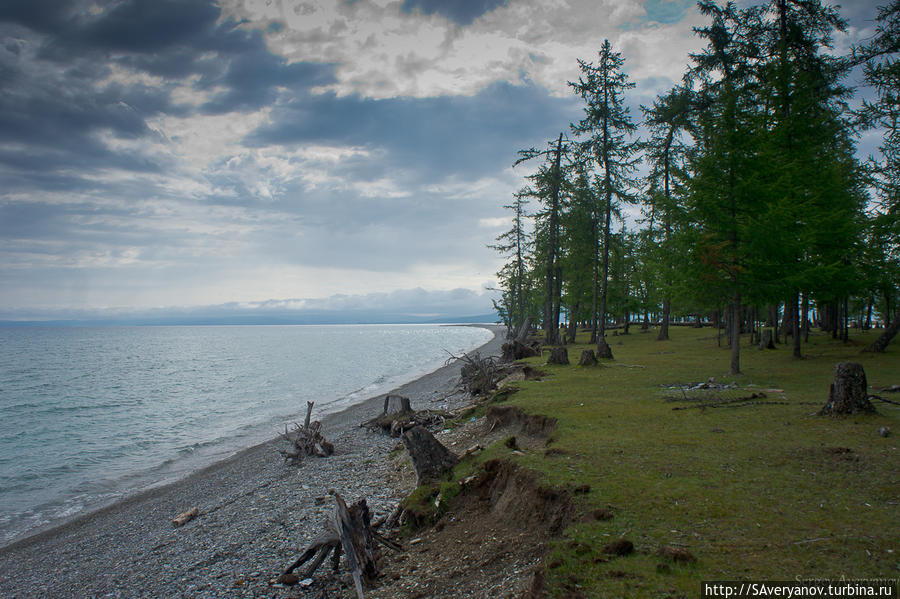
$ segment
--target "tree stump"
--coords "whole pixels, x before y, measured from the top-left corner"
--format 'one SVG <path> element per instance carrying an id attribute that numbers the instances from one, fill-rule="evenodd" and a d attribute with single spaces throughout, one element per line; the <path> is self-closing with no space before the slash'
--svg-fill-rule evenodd
<path id="1" fill-rule="evenodd" d="M 774 341 L 774 333 L 772 329 L 765 329 L 762 334 L 761 339 L 759 345 L 759 350 L 772 349 L 776 349 Z"/>
<path id="2" fill-rule="evenodd" d="M 597 359 L 613 359 L 613 355 L 612 351 L 605 338 L 606 337 L 601 337 L 597 343 Z"/>
<path id="3" fill-rule="evenodd" d="M 390 414 L 408 412 L 412 412 L 410 400 L 408 397 L 392 394 L 387 394 L 384 399 L 383 414 Z"/>
<path id="4" fill-rule="evenodd" d="M 583 350 L 578 364 L 581 366 L 596 366 L 598 363 L 594 350 L 588 349 L 587 350 Z"/>
<path id="5" fill-rule="evenodd" d="M 868 389 L 866 376 L 862 365 L 854 362 L 842 362 L 835 365 L 834 381 L 831 385 L 828 401 L 818 415 L 844 415 L 865 412 L 871 413 L 876 411 L 874 407 L 868 398 Z"/>
<path id="6" fill-rule="evenodd" d="M 409 454 L 417 476 L 417 487 L 439 478 L 456 465 L 458 458 L 445 447 L 427 430 L 421 426 L 416 426 L 404 432 L 401 438 Z"/>
<path id="7" fill-rule="evenodd" d="M 552 347 L 548 361 L 549 364 L 567 365 L 570 363 L 568 357 L 568 352 L 566 347 L 562 346 Z"/>

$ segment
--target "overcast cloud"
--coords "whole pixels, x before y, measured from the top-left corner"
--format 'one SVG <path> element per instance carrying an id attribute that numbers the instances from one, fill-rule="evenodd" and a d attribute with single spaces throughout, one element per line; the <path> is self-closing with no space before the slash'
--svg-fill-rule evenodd
<path id="1" fill-rule="evenodd" d="M 677 0 L 340 0 L 299 2 L 291 0 L 5 0 L 0 11 L 0 318 L 48 318 L 177 307 L 228 306 L 249 310 L 275 306 L 314 309 L 413 311 L 413 300 L 428 306 L 422 314 L 490 312 L 488 292 L 501 261 L 486 245 L 507 226 L 503 206 L 522 182 L 523 169 L 511 169 L 518 149 L 542 144 L 579 118 L 581 108 L 565 83 L 578 77 L 576 58 L 592 59 L 606 36 L 626 57 L 626 69 L 638 86 L 630 101 L 635 108 L 678 81 L 698 41 L 690 28 L 702 22 L 692 2 Z M 838 46 L 871 34 L 876 6 L 866 0 L 855 0 L 843 10 L 853 26 Z"/>

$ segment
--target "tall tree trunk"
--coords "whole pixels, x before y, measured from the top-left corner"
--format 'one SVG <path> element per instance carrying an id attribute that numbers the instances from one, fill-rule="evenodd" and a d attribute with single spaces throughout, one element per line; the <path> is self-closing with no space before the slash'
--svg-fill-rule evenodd
<path id="1" fill-rule="evenodd" d="M 784 304 L 784 310 L 780 328 L 780 331 L 786 340 L 788 336 L 792 335 L 793 331 L 793 324 L 792 320 L 794 319 L 796 307 L 796 302 L 791 303 L 791 298 L 788 298 Z"/>
<path id="2" fill-rule="evenodd" d="M 809 342 L 810 325 L 809 316 L 809 293 L 805 290 L 802 295 L 802 323 L 803 339 L 805 343 Z"/>
<path id="3" fill-rule="evenodd" d="M 557 266 L 555 276 L 554 303 L 553 322 L 555 323 L 556 329 L 557 343 L 564 341 L 559 338 L 561 304 L 562 270 L 560 266 Z"/>
<path id="4" fill-rule="evenodd" d="M 613 359 L 612 351 L 605 338 L 605 329 L 608 291 L 611 215 L 612 196 L 610 168 L 608 150 L 608 135 L 606 119 L 604 119 L 603 127 L 604 151 L 603 159 L 605 176 L 605 201 L 604 212 L 602 273 L 598 321 L 597 358 Z M 606 85 L 604 85 L 604 95 L 607 91 Z"/>
<path id="5" fill-rule="evenodd" d="M 670 210 L 670 181 L 669 152 L 673 138 L 673 131 L 669 130 L 664 147 L 664 192 L 666 201 L 664 227 L 665 237 L 665 241 L 668 242 L 671 233 Z M 660 341 L 669 340 L 669 326 L 670 304 L 669 288 L 667 283 L 666 293 L 663 299 L 663 313 L 657 340 Z"/>
<path id="6" fill-rule="evenodd" d="M 548 254 L 546 273 L 546 283 L 544 311 L 544 325 L 547 344 L 556 344 L 559 340 L 559 313 L 555 303 L 557 288 L 558 267 L 556 263 L 556 253 L 558 242 L 559 212 L 559 196 L 561 184 L 561 145 L 563 133 L 560 132 L 555 154 L 551 187 L 551 204 L 549 229 Z"/>
<path id="7" fill-rule="evenodd" d="M 719 309 L 715 309 L 712 314 L 713 324 L 716 330 L 717 344 L 718 347 L 721 347 L 721 313 Z"/>
<path id="8" fill-rule="evenodd" d="M 577 328 L 577 317 L 580 307 L 580 303 L 576 302 L 570 313 L 569 322 L 569 331 L 568 329 L 569 343 L 574 344 L 576 340 Z"/>
<path id="9" fill-rule="evenodd" d="M 599 242 L 599 220 L 596 207 L 596 202 L 594 200 L 592 210 L 592 235 L 593 249 L 592 272 L 592 293 L 591 324 L 592 328 L 591 332 L 590 343 L 595 344 L 598 340 L 598 332 L 599 320 L 598 316 L 599 288 L 599 271 L 600 267 Z"/>
<path id="10" fill-rule="evenodd" d="M 741 307 L 739 289 L 735 283 L 733 294 L 731 314 L 731 333 L 732 337 L 731 352 L 731 360 L 730 375 L 740 374 L 740 345 L 739 341 L 740 337 L 740 320 L 739 316 Z"/>
<path id="11" fill-rule="evenodd" d="M 766 327 L 771 327 L 774 332 L 774 343 L 781 343 L 778 326 L 778 305 L 767 305 L 767 312 Z"/>
<path id="12" fill-rule="evenodd" d="M 845 296 L 842 303 L 842 311 L 843 315 L 842 326 L 842 341 L 849 342 L 849 297 Z"/>
<path id="13" fill-rule="evenodd" d="M 659 333 L 657 337 L 657 341 L 669 340 L 669 328 L 670 300 L 668 295 L 666 295 L 663 300 L 663 311 L 661 316 Z"/>
<path id="14" fill-rule="evenodd" d="M 798 305 L 799 297 L 798 292 L 794 292 L 791 301 L 792 311 L 794 316 L 792 319 L 792 332 L 793 342 L 792 353 L 794 358 L 798 359 L 802 358 L 801 347 L 800 322 Z"/>

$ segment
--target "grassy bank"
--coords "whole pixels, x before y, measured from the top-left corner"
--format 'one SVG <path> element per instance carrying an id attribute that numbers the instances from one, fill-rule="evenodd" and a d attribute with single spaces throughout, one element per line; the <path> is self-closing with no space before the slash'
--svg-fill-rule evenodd
<path id="1" fill-rule="evenodd" d="M 729 349 L 718 347 L 711 329 L 676 328 L 670 342 L 655 342 L 655 332 L 609 337 L 616 359 L 596 367 L 574 366 L 586 343 L 568 347 L 572 366 L 542 366 L 551 375 L 540 381 L 524 381 L 509 401 L 530 413 L 548 414 L 560 419 L 550 451 L 536 450 L 508 456 L 542 475 L 547 484 L 569 486 L 590 485 L 590 493 L 575 496 L 584 514 L 606 507 L 614 516 L 607 520 L 586 518 L 568 529 L 564 538 L 555 542 L 545 565 L 551 596 L 626 597 L 697 597 L 701 580 L 791 580 L 817 578 L 900 578 L 900 408 L 876 401 L 880 414 L 836 419 L 814 415 L 826 400 L 836 361 L 861 361 L 872 389 L 900 383 L 900 350 L 894 343 L 884 355 L 859 354 L 868 334 L 846 345 L 823 335 L 812 335 L 803 360 L 792 360 L 789 346 L 765 352 L 745 346 L 742 376 L 728 376 Z M 625 557 L 607 556 L 601 548 L 620 537 L 634 542 L 635 552 Z M 688 550 L 698 561 L 686 564 L 656 554 L 662 545 Z M 717 383 L 736 384 L 737 388 L 685 392 L 685 385 L 712 379 Z M 758 398 L 726 407 L 697 407 L 699 403 L 753 395 Z M 877 431 L 887 425 L 894 433 L 885 439 Z M 489 455 L 505 452 L 496 446 Z M 546 358 L 527 361 L 542 365 Z"/>

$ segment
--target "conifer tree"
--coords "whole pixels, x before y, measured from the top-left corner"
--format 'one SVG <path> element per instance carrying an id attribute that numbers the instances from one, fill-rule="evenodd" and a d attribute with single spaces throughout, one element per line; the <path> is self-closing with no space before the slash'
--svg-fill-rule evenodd
<path id="1" fill-rule="evenodd" d="M 691 218 L 697 229 L 694 251 L 699 261 L 700 275 L 708 294 L 729 302 L 731 351 L 731 374 L 740 373 L 740 318 L 742 294 L 748 287 L 745 277 L 747 251 L 746 240 L 751 237 L 749 229 L 754 221 L 755 203 L 744 181 L 745 166 L 753 153 L 748 144 L 752 139 L 751 117 L 756 107 L 748 92 L 753 81 L 752 60 L 758 53 L 751 27 L 758 15 L 754 8 L 739 12 L 731 3 L 722 8 L 709 0 L 699 2 L 700 11 L 713 19 L 711 25 L 694 30 L 708 42 L 703 52 L 691 56 L 695 64 L 692 74 L 699 81 L 702 100 L 707 106 L 698 119 L 701 151 L 693 166 L 694 176 L 691 182 L 690 199 Z"/>
<path id="2" fill-rule="evenodd" d="M 599 52 L 599 62 L 595 64 L 579 60 L 581 75 L 578 81 L 568 83 L 585 102 L 584 117 L 579 123 L 570 125 L 575 134 L 586 138 L 580 145 L 580 152 L 596 170 L 603 204 L 602 235 L 602 268 L 597 319 L 598 323 L 597 345 L 598 357 L 612 358 L 612 352 L 605 338 L 608 293 L 611 220 L 617 201 L 633 202 L 633 189 L 637 186 L 632 176 L 640 159 L 638 141 L 631 139 L 637 129 L 624 102 L 625 92 L 634 87 L 623 70 L 624 60 L 620 53 L 614 52 L 609 40 L 605 40 Z"/>
<path id="3" fill-rule="evenodd" d="M 874 164 L 873 173 L 879 201 L 878 214 L 875 218 L 877 229 L 885 233 L 882 253 L 895 261 L 900 255 L 900 179 L 900 0 L 893 0 L 879 9 L 875 38 L 870 43 L 854 48 L 853 57 L 858 62 L 864 62 L 864 73 L 866 82 L 876 93 L 875 102 L 864 102 L 862 113 L 865 125 L 884 130 L 880 149 L 881 159 Z M 900 330 L 900 307 L 896 308 L 896 313 L 892 315 L 888 306 L 885 318 L 891 320 L 885 331 L 864 351 L 883 352 Z"/>
<path id="4" fill-rule="evenodd" d="M 528 301 L 529 289 L 527 263 L 532 244 L 531 235 L 527 228 L 527 216 L 526 207 L 528 202 L 526 190 L 514 194 L 514 202 L 503 207 L 512 211 L 512 227 L 496 238 L 497 244 L 487 246 L 506 256 L 509 260 L 497 274 L 502 292 L 501 304 L 494 302 L 494 307 L 503 318 L 509 330 L 514 331 L 521 327 L 528 315 Z"/>
<path id="5" fill-rule="evenodd" d="M 548 144 L 548 148 L 540 151 L 534 148 L 520 151 L 519 157 L 514 166 L 537 157 L 543 157 L 547 162 L 539 167 L 538 171 L 529 177 L 535 185 L 527 193 L 538 199 L 544 205 L 544 210 L 538 212 L 538 229 L 535 240 L 543 251 L 541 256 L 545 275 L 544 280 L 544 302 L 542 316 L 546 342 L 551 345 L 559 343 L 559 328 L 561 305 L 562 281 L 562 271 L 560 261 L 560 231 L 561 215 L 564 208 L 562 193 L 564 184 L 563 159 L 568 147 L 568 141 L 564 144 L 564 135 L 561 131 L 557 140 Z"/>
<path id="6" fill-rule="evenodd" d="M 642 107 L 646 124 L 650 131 L 650 137 L 644 146 L 651 166 L 650 177 L 650 192 L 648 198 L 652 213 L 660 218 L 663 252 L 658 252 L 657 259 L 668 263 L 666 254 L 672 250 L 673 229 L 676 210 L 675 199 L 679 171 L 678 161 L 684 157 L 685 149 L 680 136 L 691 128 L 690 114 L 693 105 L 691 90 L 686 86 L 679 86 L 658 97 L 651 108 Z M 657 340 L 668 340 L 672 282 L 671 269 L 661 265 L 664 274 L 660 282 L 664 289 L 662 297 L 662 312 Z"/>

